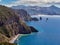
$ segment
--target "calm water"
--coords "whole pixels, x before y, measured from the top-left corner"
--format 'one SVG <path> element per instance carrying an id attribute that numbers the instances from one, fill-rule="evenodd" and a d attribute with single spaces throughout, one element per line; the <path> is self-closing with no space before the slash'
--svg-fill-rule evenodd
<path id="1" fill-rule="evenodd" d="M 27 25 L 32 26 L 40 32 L 30 34 L 22 37 L 18 39 L 20 40 L 17 41 L 18 45 L 60 45 L 60 18 L 58 17 L 47 17 L 49 18 L 47 22 L 46 21 L 46 17 L 43 17 L 42 21 L 35 21 L 27 22 Z"/>

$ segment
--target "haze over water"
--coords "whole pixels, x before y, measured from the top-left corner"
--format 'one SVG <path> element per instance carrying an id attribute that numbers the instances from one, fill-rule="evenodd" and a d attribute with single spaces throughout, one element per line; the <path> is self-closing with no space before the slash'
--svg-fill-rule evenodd
<path id="1" fill-rule="evenodd" d="M 17 42 L 19 45 L 60 45 L 60 16 L 42 16 L 41 15 L 42 19 L 41 21 L 38 15 L 37 18 L 40 20 L 38 21 L 25 22 L 28 24 L 26 25 L 32 26 L 40 32 L 30 34 L 22 37 L 20 38 L 19 39 Z M 48 18 L 48 20 L 46 22 L 46 18 Z M 35 17 L 36 17 L 36 16 L 35 15 Z"/>

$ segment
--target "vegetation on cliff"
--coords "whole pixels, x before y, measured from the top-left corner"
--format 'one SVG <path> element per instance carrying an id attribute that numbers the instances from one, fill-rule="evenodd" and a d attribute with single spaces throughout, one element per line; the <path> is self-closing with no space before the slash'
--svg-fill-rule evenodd
<path id="1" fill-rule="evenodd" d="M 8 39 L 18 34 L 19 33 L 31 33 L 31 31 L 29 27 L 25 24 L 24 23 L 15 11 L 14 11 L 10 8 L 8 8 L 4 6 L 0 6 L 0 42 L 7 42 L 10 40 Z M 4 40 L 5 41 L 3 41 L 3 40 Z"/>
<path id="2" fill-rule="evenodd" d="M 22 19 L 26 21 L 30 21 L 31 19 L 30 15 L 27 13 L 28 12 L 23 9 L 14 9 L 19 15 Z"/>
<path id="3" fill-rule="evenodd" d="M 26 20 L 26 19 L 29 20 L 30 18 L 28 18 L 28 16 L 26 16 L 27 15 L 27 12 L 23 10 L 20 11 L 21 14 L 20 15 L 23 15 L 23 17 L 20 17 L 19 14 L 17 12 L 10 8 L 3 6 L 0 5 L 0 42 L 9 42 L 10 38 L 12 38 L 14 36 L 18 34 L 28 34 L 28 33 L 31 33 L 32 31 L 30 27 L 26 25 L 24 22 L 24 20 Z M 23 14 L 25 14 L 24 16 Z M 23 20 L 23 18 L 25 19 Z M 21 11 L 22 11 L 22 12 Z M 22 13 L 23 12 L 23 13 Z M 25 18 L 24 17 L 25 17 Z"/>

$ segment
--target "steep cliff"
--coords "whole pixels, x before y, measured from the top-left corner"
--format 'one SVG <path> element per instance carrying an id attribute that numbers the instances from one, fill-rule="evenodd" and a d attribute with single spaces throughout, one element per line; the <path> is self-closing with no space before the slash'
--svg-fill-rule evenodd
<path id="1" fill-rule="evenodd" d="M 8 8 L 4 6 L 1 6 L 0 4 L 0 42 L 4 42 L 8 42 L 9 38 L 10 38 L 18 34 L 18 33 L 27 34 L 33 32 L 31 30 L 24 22 L 21 18 L 20 16 L 19 18 L 19 14 L 18 14 L 10 8 Z M 5 41 L 3 41 L 3 40 L 4 40 Z"/>
<path id="2" fill-rule="evenodd" d="M 22 9 L 14 9 L 19 15 L 22 19 L 26 21 L 30 21 L 31 20 L 31 16 L 28 14 L 26 10 Z"/>
<path id="3" fill-rule="evenodd" d="M 24 10 L 22 10 L 22 9 L 17 12 L 10 8 L 3 6 L 0 5 L 0 42 L 8 42 L 10 39 L 11 38 L 18 34 L 28 34 L 32 32 L 37 32 L 39 32 L 34 29 L 30 27 L 25 24 L 24 20 L 27 21 L 29 21 L 31 18 L 28 13 Z M 23 15 L 23 16 L 22 17 L 22 15 Z M 35 30 L 36 31 L 34 31 L 34 30 Z"/>

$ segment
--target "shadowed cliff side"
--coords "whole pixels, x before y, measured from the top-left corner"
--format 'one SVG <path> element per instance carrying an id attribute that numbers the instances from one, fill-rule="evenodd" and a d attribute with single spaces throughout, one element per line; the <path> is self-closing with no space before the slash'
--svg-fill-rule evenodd
<path id="1" fill-rule="evenodd" d="M 23 9 L 14 9 L 19 15 L 22 19 L 26 21 L 30 21 L 31 20 L 31 16 L 27 13 L 28 12 Z"/>
<path id="2" fill-rule="evenodd" d="M 25 24 L 22 18 L 23 18 L 23 17 L 20 17 L 18 13 L 17 14 L 14 10 L 13 12 L 13 9 L 3 6 L 0 5 L 0 36 L 1 34 L 0 38 L 0 42 L 4 42 L 8 42 L 10 38 L 18 34 L 28 34 L 32 32 L 31 28 Z M 24 17 L 27 15 L 28 14 L 24 15 Z M 25 20 L 28 18 L 24 18 Z M 24 14 L 19 14 L 21 15 L 22 15 Z M 22 13 L 21 11 L 20 13 Z M 26 12 L 25 11 L 25 13 L 26 13 Z M 28 20 L 29 20 L 30 19 L 28 19 Z M 4 40 L 5 41 L 3 41 L 3 40 Z"/>

